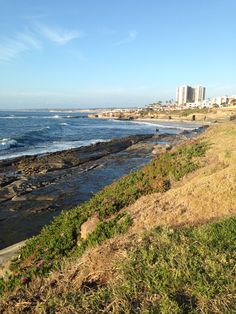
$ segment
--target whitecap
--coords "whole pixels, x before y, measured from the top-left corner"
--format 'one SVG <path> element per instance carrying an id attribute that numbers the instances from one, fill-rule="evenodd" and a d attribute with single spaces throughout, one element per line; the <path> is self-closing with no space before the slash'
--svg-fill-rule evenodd
<path id="1" fill-rule="evenodd" d="M 62 118 L 62 117 L 58 115 L 55 115 L 51 118 L 56 119 Z"/>
<path id="2" fill-rule="evenodd" d="M 16 147 L 18 143 L 17 142 L 16 140 L 7 138 L 3 138 L 5 139 L 0 140 L 0 150 L 6 150 L 12 147 Z"/>
<path id="3" fill-rule="evenodd" d="M 24 116 L 0 116 L 0 119 L 28 119 L 28 117 Z"/>
<path id="4" fill-rule="evenodd" d="M 92 140 L 76 141 L 70 141 L 60 142 L 55 141 L 47 146 L 43 147 L 35 147 L 32 149 L 28 149 L 27 151 L 21 152 L 15 152 L 12 154 L 4 155 L 0 156 L 0 160 L 22 156 L 31 156 L 39 154 L 52 153 L 52 152 L 63 151 L 75 148 L 78 148 L 82 146 L 88 146 L 92 144 L 95 144 L 99 142 L 107 142 L 111 140 L 112 139 L 90 139 Z M 7 140 L 9 139 L 4 139 L 0 141 Z"/>

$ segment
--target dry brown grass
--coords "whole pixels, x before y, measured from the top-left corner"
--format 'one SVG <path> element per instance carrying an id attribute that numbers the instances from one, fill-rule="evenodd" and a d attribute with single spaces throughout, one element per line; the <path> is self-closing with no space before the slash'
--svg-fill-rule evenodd
<path id="1" fill-rule="evenodd" d="M 228 107 L 217 109 L 211 109 L 211 111 L 209 113 L 205 114 L 200 113 L 196 113 L 195 117 L 197 121 L 198 120 L 215 121 L 215 120 L 220 121 L 224 121 L 229 120 L 229 119 L 231 116 L 236 114 L 236 107 L 234 106 L 230 107 Z M 191 118 L 191 114 L 190 117 L 188 118 Z"/>
<path id="2" fill-rule="evenodd" d="M 172 189 L 163 194 L 157 194 L 139 199 L 134 205 L 129 208 L 134 218 L 133 228 L 137 230 L 140 228 L 148 228 L 160 224 L 165 224 L 176 225 L 189 223 L 194 224 L 209 220 L 231 215 L 236 213 L 236 123 L 231 122 L 220 125 L 213 126 L 201 137 L 211 145 L 203 161 L 204 165 L 203 167 L 185 177 L 182 181 L 178 182 Z"/>

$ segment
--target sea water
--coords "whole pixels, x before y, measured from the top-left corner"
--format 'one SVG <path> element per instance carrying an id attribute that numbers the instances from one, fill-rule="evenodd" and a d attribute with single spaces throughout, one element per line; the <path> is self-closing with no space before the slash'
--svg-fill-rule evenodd
<path id="1" fill-rule="evenodd" d="M 86 113 L 71 112 L 29 111 L 0 111 L 0 159 L 4 159 L 26 155 L 40 154 L 64 150 L 92 144 L 101 141 L 107 141 L 115 138 L 119 138 L 137 134 L 151 134 L 156 132 L 157 127 L 160 133 L 166 133 L 175 134 L 185 130 L 193 130 L 197 125 L 171 122 L 153 122 L 125 121 L 109 119 L 90 119 Z"/>

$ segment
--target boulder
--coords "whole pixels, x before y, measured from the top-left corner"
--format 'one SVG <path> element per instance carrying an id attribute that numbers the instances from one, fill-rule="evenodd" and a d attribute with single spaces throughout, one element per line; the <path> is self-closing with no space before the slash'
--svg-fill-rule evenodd
<path id="1" fill-rule="evenodd" d="M 161 154 L 171 149 L 172 147 L 172 146 L 168 144 L 164 144 L 164 145 L 159 144 L 157 145 L 156 145 L 153 147 L 152 154 L 157 155 Z"/>
<path id="2" fill-rule="evenodd" d="M 81 225 L 80 235 L 82 239 L 86 239 L 90 233 L 91 234 L 95 230 L 97 226 L 100 221 L 98 215 L 96 214 L 92 216 L 86 221 L 86 222 Z"/>

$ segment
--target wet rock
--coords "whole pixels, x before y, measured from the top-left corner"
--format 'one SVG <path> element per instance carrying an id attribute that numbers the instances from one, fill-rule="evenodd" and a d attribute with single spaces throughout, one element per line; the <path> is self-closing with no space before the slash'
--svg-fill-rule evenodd
<path id="1" fill-rule="evenodd" d="M 50 195 L 39 195 L 41 196 L 37 196 L 35 199 L 38 201 L 54 201 L 57 197 L 58 196 Z"/>
<path id="2" fill-rule="evenodd" d="M 11 199 L 13 202 L 26 201 L 27 200 L 27 196 L 25 195 L 18 195 L 20 196 L 17 195 L 15 196 Z"/>
<path id="3" fill-rule="evenodd" d="M 189 130 L 185 130 L 180 134 L 186 135 L 190 134 L 190 131 Z"/>
<path id="4" fill-rule="evenodd" d="M 12 160 L 12 164 L 7 166 L 14 166 L 16 168 L 15 171 L 21 171 L 25 176 L 38 175 L 44 175 L 49 172 L 55 171 L 57 170 L 66 169 L 77 166 L 85 162 L 98 159 L 109 154 L 121 151 L 138 142 L 152 137 L 152 135 L 138 135 L 126 137 L 127 138 L 114 139 L 108 142 L 102 142 L 98 143 L 88 146 L 47 154 L 35 156 L 27 156 L 23 157 Z"/>

